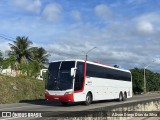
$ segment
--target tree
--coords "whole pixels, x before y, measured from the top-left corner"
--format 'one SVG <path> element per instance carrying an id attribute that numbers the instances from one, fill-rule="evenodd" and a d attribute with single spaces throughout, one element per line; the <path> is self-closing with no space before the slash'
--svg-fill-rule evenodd
<path id="1" fill-rule="evenodd" d="M 2 68 L 5 69 L 9 67 L 13 68 L 14 70 L 15 61 L 16 63 L 16 58 L 13 56 L 9 56 L 9 58 L 3 59 L 2 64 Z"/>
<path id="2" fill-rule="evenodd" d="M 3 58 L 2 52 L 0 50 L 0 70 L 2 70 Z"/>
<path id="3" fill-rule="evenodd" d="M 3 56 L 1 50 L 0 53 L 0 61 L 3 60 Z"/>
<path id="4" fill-rule="evenodd" d="M 134 68 L 135 69 L 131 69 L 132 76 L 133 86 L 133 92 L 136 93 L 142 93 L 144 88 L 144 75 L 143 77 L 144 73 L 144 69 Z M 159 73 L 155 73 L 147 69 L 146 70 L 146 83 L 147 83 L 146 85 L 147 91 L 159 91 L 160 89 L 160 75 Z"/>
<path id="5" fill-rule="evenodd" d="M 42 70 L 43 67 L 44 69 L 44 65 L 48 63 L 48 60 L 49 54 L 47 54 L 47 52 L 44 48 L 40 47 L 41 48 L 34 48 L 32 54 L 32 60 L 37 62 Z"/>
<path id="6" fill-rule="evenodd" d="M 133 68 L 135 69 L 131 69 L 132 76 L 133 86 L 133 91 L 135 94 L 140 93 L 144 92 L 143 91 L 144 82 L 143 81 L 143 69 Z"/>
<path id="7" fill-rule="evenodd" d="M 32 43 L 29 39 L 28 41 L 28 37 L 24 37 L 24 36 L 22 37 L 18 36 L 15 41 L 14 40 L 12 44 L 10 43 L 9 43 L 11 50 L 10 52 L 9 50 L 9 55 L 15 56 L 18 63 L 16 66 L 18 72 L 25 76 L 36 77 L 39 72 L 41 68 L 44 68 L 44 65 L 48 63 L 48 56 L 47 52 L 44 48 L 40 47 L 41 48 L 35 47 L 31 47 Z"/>
<path id="8" fill-rule="evenodd" d="M 9 55 L 12 55 L 16 57 L 17 62 L 21 64 L 22 63 L 26 63 L 30 60 L 31 56 L 31 52 L 32 46 L 31 48 L 32 43 L 29 39 L 28 41 L 28 37 L 24 37 L 24 36 L 22 37 L 18 36 L 14 42 L 13 40 L 13 44 L 9 43 L 11 50 L 10 52 L 9 50 Z"/>
<path id="9" fill-rule="evenodd" d="M 112 67 L 119 68 L 119 66 L 117 65 L 115 65 Z"/>
<path id="10" fill-rule="evenodd" d="M 38 75 L 40 71 L 40 67 L 38 63 L 35 61 L 31 61 L 28 65 L 29 69 L 28 70 L 28 76 L 30 76 L 36 78 Z"/>
<path id="11" fill-rule="evenodd" d="M 9 58 L 7 58 L 9 62 L 9 66 L 10 65 L 12 70 L 15 69 L 16 69 L 16 63 L 15 65 L 16 61 L 16 58 L 12 55 L 10 55 Z"/>

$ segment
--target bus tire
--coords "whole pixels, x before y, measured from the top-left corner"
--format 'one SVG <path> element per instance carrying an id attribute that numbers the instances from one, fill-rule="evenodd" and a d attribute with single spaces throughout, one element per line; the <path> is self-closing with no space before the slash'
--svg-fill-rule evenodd
<path id="1" fill-rule="evenodd" d="M 91 93 L 87 93 L 86 98 L 85 105 L 90 105 L 92 102 L 92 94 Z"/>
<path id="2" fill-rule="evenodd" d="M 127 96 L 126 92 L 124 92 L 123 97 L 122 101 L 123 100 L 124 102 L 127 98 Z"/>
<path id="3" fill-rule="evenodd" d="M 120 103 L 123 99 L 123 93 L 121 92 L 120 91 L 118 100 Z"/>
<path id="4" fill-rule="evenodd" d="M 67 106 L 68 104 L 68 102 L 62 102 L 60 103 L 64 106 Z"/>

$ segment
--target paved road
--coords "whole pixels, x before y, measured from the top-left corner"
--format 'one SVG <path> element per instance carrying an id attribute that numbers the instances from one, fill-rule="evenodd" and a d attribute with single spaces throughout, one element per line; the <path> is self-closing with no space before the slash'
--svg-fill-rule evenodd
<path id="1" fill-rule="evenodd" d="M 48 102 L 43 100 L 35 101 L 24 101 L 23 103 L 7 104 L 1 104 L 0 107 L 0 111 L 55 111 L 55 115 L 57 111 L 82 111 L 86 110 L 91 109 L 102 107 L 115 105 L 119 104 L 128 103 L 136 101 L 140 101 L 147 100 L 155 98 L 160 98 L 160 93 L 156 93 L 154 94 L 149 94 L 133 96 L 133 97 L 128 99 L 128 100 L 123 102 L 111 101 L 105 101 L 95 102 L 89 106 L 86 106 L 81 103 L 71 104 L 67 106 L 62 106 L 60 103 L 56 102 Z M 16 119 L 18 118 L 0 118 L 0 120 L 9 120 Z"/>

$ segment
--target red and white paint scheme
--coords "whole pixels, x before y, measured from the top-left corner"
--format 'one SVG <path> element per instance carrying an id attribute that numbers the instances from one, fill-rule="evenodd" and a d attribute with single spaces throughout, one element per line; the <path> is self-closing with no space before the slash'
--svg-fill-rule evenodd
<path id="1" fill-rule="evenodd" d="M 47 73 L 46 84 L 45 89 L 46 87 L 45 97 L 47 100 L 54 101 L 59 101 L 64 105 L 68 104 L 70 102 L 83 102 L 87 105 L 91 104 L 93 102 L 91 101 L 105 100 L 112 99 L 116 99 L 120 101 L 126 100 L 126 98 L 128 98 L 132 97 L 132 76 L 130 71 L 121 69 L 106 65 L 98 63 L 88 61 L 80 60 L 65 60 L 61 61 L 54 61 L 50 63 Z"/>

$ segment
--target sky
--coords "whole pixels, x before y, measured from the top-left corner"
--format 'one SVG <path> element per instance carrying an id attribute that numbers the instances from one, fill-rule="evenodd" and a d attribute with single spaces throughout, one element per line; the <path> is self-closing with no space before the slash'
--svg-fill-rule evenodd
<path id="1" fill-rule="evenodd" d="M 147 68 L 160 73 L 160 51 L 159 53 L 160 47 L 160 0 L 0 0 L 0 36 L 4 36 L 0 38 L 0 49 L 4 54 L 8 54 L 6 51 L 10 50 L 8 43 L 12 43 L 12 40 L 15 40 L 17 36 L 25 36 L 33 42 L 33 46 L 44 47 L 48 52 L 50 54 L 49 61 L 52 61 L 60 59 L 85 59 L 85 55 L 88 54 L 88 60 L 93 61 L 97 61 L 105 64 L 112 65 L 117 65 L 125 69 L 130 69 L 136 67 L 140 67 L 149 66 Z M 95 49 L 91 49 L 95 47 Z"/>

